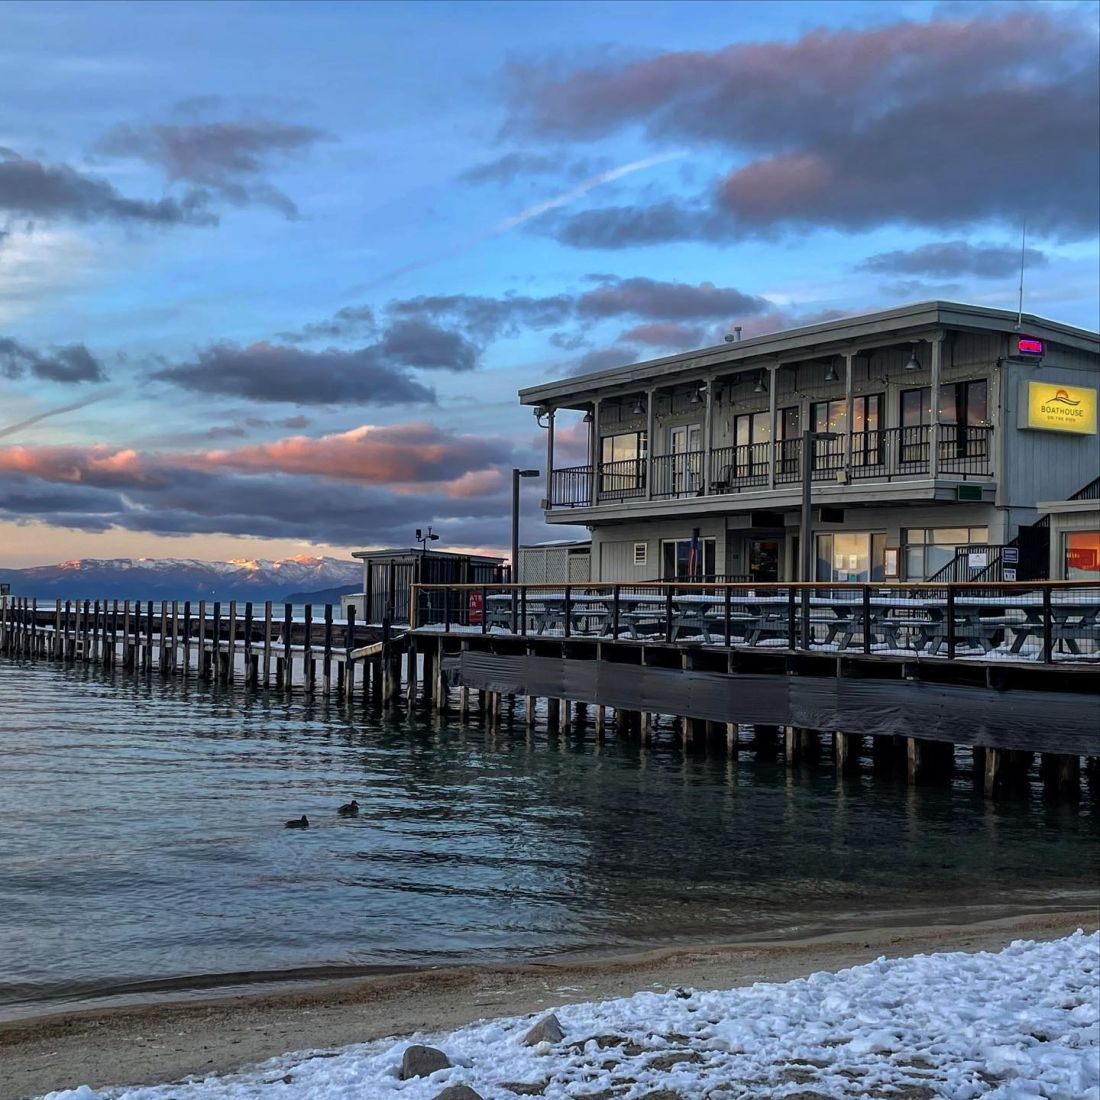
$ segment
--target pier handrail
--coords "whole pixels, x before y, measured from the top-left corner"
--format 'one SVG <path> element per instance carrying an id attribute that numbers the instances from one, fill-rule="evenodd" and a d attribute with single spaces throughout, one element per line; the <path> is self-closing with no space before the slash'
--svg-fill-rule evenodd
<path id="1" fill-rule="evenodd" d="M 807 582 L 681 581 L 554 582 L 504 583 L 493 585 L 415 585 L 413 591 L 414 629 L 457 635 L 473 631 L 496 636 L 584 638 L 655 645 L 698 644 L 909 660 L 945 657 L 989 664 L 997 662 L 1100 665 L 1100 580 L 990 582 L 818 581 Z M 449 610 L 444 624 L 435 610 L 441 606 Z"/>

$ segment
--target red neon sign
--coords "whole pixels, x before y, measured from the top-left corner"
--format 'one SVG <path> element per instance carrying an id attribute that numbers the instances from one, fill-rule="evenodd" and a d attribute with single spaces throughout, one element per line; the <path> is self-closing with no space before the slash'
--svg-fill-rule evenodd
<path id="1" fill-rule="evenodd" d="M 1018 340 L 1018 353 L 1025 355 L 1043 355 L 1044 351 L 1044 345 L 1042 341 L 1037 339 L 1032 338 L 1020 337 Z"/>

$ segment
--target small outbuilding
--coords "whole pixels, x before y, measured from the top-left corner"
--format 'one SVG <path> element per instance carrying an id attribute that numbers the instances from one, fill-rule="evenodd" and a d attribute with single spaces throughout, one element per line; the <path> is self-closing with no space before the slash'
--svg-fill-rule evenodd
<path id="1" fill-rule="evenodd" d="M 493 584 L 502 582 L 504 573 L 504 558 L 430 550 L 393 548 L 357 551 L 351 555 L 363 562 L 363 588 L 361 592 L 345 595 L 340 602 L 345 616 L 349 608 L 354 606 L 357 619 L 362 622 L 379 623 L 387 620 L 393 623 L 407 623 L 409 619 L 409 601 L 412 584 Z"/>

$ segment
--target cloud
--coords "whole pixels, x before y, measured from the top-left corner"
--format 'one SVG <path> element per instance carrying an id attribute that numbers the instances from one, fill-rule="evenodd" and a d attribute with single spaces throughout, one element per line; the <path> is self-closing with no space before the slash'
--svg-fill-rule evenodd
<path id="1" fill-rule="evenodd" d="M 582 178 L 593 175 L 603 167 L 590 159 L 572 158 L 565 154 L 557 154 L 513 151 L 504 154 L 490 161 L 476 165 L 462 172 L 458 177 L 461 181 L 474 184 L 495 183 L 510 183 L 525 177 L 549 175 L 561 177 Z"/>
<path id="2" fill-rule="evenodd" d="M 55 407 L 13 423 L 5 425 L 0 425 L 0 439 L 12 435 L 46 420 L 72 411 L 76 411 L 114 395 L 115 390 L 109 388 L 76 401 Z"/>
<path id="3" fill-rule="evenodd" d="M 619 340 L 627 344 L 640 344 L 657 348 L 676 349 L 702 346 L 706 342 L 707 332 L 703 327 L 669 322 L 656 322 L 636 326 L 620 334 Z"/>
<path id="4" fill-rule="evenodd" d="M 718 287 L 709 282 L 690 284 L 661 281 L 645 277 L 623 279 L 607 278 L 602 285 L 582 294 L 576 303 L 579 316 L 601 318 L 628 315 L 657 320 L 680 320 L 725 319 L 760 314 L 773 305 L 766 299 L 745 294 L 731 287 Z"/>
<path id="5" fill-rule="evenodd" d="M 395 359 L 406 344 L 416 347 L 416 361 L 399 358 L 403 365 L 422 368 L 436 366 L 454 370 L 470 369 L 485 346 L 495 339 L 518 336 L 524 330 L 539 330 L 573 321 L 589 322 L 619 317 L 635 317 L 642 320 L 710 320 L 727 322 L 771 310 L 769 300 L 708 282 L 689 284 L 639 277 L 624 279 L 605 274 L 587 276 L 587 282 L 597 284 L 579 293 L 565 293 L 541 297 L 509 293 L 499 297 L 467 294 L 421 296 L 390 301 L 384 309 L 387 324 L 377 346 Z M 321 335 L 329 339 L 354 336 L 365 323 L 378 332 L 375 312 L 368 305 L 345 307 L 324 321 L 308 325 L 296 333 L 285 334 L 288 340 L 300 343 Z M 558 331 L 549 338 L 557 346 L 572 351 L 586 342 L 582 334 Z"/>
<path id="6" fill-rule="evenodd" d="M 368 484 L 400 484 L 420 482 L 446 483 L 512 463 L 513 448 L 503 441 L 472 435 L 459 435 L 423 422 L 378 427 L 367 425 L 317 438 L 297 436 L 230 450 L 215 450 L 186 458 L 190 466 L 313 475 Z"/>
<path id="7" fill-rule="evenodd" d="M 106 381 L 107 375 L 102 363 L 94 357 L 84 344 L 74 344 L 53 348 L 48 351 L 39 351 L 10 338 L 0 338 L 0 374 L 10 379 L 20 379 L 28 373 L 41 380 L 69 384 Z"/>
<path id="8" fill-rule="evenodd" d="M 379 428 L 367 426 L 315 439 L 292 437 L 257 446 L 210 452 L 152 453 L 105 445 L 0 448 L 0 520 L 35 521 L 96 532 L 113 528 L 171 535 L 203 533 L 300 539 L 338 544 L 408 543 L 412 528 L 431 522 L 451 545 L 504 545 L 507 538 L 507 485 L 501 469 L 517 462 L 530 465 L 533 456 L 504 442 L 436 430 L 432 425 L 421 423 Z"/>
<path id="9" fill-rule="evenodd" d="M 949 228 L 991 222 L 1017 227 L 1025 216 L 1035 231 L 1058 239 L 1092 238 L 1100 215 L 1098 60 L 1094 28 L 1079 10 L 1031 5 L 943 15 L 925 22 L 898 21 L 870 28 L 811 31 L 794 40 L 736 44 L 714 51 L 673 52 L 561 74 L 542 69 L 515 69 L 513 129 L 544 138 L 591 140 L 639 126 L 654 140 L 729 151 L 734 166 L 709 191 L 688 202 L 669 201 L 588 210 L 547 227 L 561 241 L 583 247 L 614 247 L 682 239 L 726 240 L 824 226 L 851 232 L 889 223 Z"/>
<path id="10" fill-rule="evenodd" d="M 217 220 L 204 208 L 205 198 L 202 192 L 193 190 L 178 198 L 167 197 L 154 201 L 129 198 L 122 195 L 108 182 L 83 174 L 64 164 L 45 164 L 39 161 L 23 158 L 10 149 L 0 147 L 0 210 L 21 217 L 50 219 L 61 218 L 82 222 L 105 221 L 128 224 L 173 225 L 181 224 L 202 225 L 214 224 Z"/>
<path id="11" fill-rule="evenodd" d="M 233 205 L 264 204 L 275 208 L 289 218 L 296 218 L 299 212 L 295 203 L 265 178 L 273 161 L 286 160 L 328 137 L 323 131 L 310 126 L 296 125 L 268 119 L 249 121 L 218 121 L 187 124 L 118 125 L 106 133 L 95 145 L 95 153 L 111 156 L 135 157 L 164 171 L 170 182 L 187 182 L 208 190 Z"/>
<path id="12" fill-rule="evenodd" d="M 569 374 L 583 374 L 601 371 L 629 364 L 636 361 L 640 354 L 637 348 L 621 345 L 597 348 L 583 354 Z"/>
<path id="13" fill-rule="evenodd" d="M 857 270 L 903 275 L 919 275 L 946 278 L 969 274 L 984 278 L 1001 278 L 1018 272 L 1021 256 L 1019 247 L 990 244 L 971 244 L 961 239 L 924 245 L 910 250 L 896 250 L 872 255 L 857 265 Z M 1028 248 L 1024 250 L 1025 265 L 1030 268 L 1045 266 L 1048 261 L 1044 252 Z"/>
<path id="14" fill-rule="evenodd" d="M 408 360 L 410 348 L 399 349 L 403 361 L 389 360 L 377 345 L 347 351 L 331 348 L 316 352 L 288 346 L 259 343 L 246 347 L 225 343 L 213 345 L 201 351 L 193 361 L 170 366 L 155 372 L 152 377 L 194 392 L 244 398 L 266 402 L 282 402 L 306 405 L 367 404 L 382 406 L 410 403 L 434 404 L 435 391 L 412 378 L 401 363 Z"/>

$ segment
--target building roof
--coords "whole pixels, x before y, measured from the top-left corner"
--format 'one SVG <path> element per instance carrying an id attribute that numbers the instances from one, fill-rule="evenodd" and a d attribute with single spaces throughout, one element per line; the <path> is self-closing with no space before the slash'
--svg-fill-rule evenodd
<path id="1" fill-rule="evenodd" d="M 435 558 L 448 558 L 468 560 L 474 562 L 497 565 L 501 564 L 505 559 L 500 557 L 461 553 L 449 551 L 431 549 L 425 551 L 417 548 L 396 548 L 354 551 L 351 556 L 359 560 L 382 559 L 415 558 L 425 554 Z"/>
<path id="2" fill-rule="evenodd" d="M 794 362 L 803 355 L 837 354 L 853 347 L 927 338 L 942 328 L 1031 335 L 1075 349 L 1100 354 L 1100 334 L 1027 313 L 1019 317 L 1016 312 L 954 302 L 930 301 L 781 331 L 734 342 L 563 379 L 519 390 L 521 404 L 566 407 L 585 404 L 582 395 L 615 386 L 645 383 L 675 374 L 713 370 L 759 369 L 763 364 L 781 359 Z"/>

